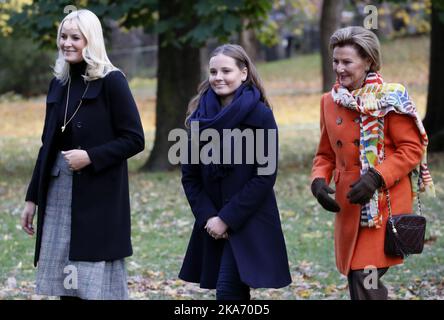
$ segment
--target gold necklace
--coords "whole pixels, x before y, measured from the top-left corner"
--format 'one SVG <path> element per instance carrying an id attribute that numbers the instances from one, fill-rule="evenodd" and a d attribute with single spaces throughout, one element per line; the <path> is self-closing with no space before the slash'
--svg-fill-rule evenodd
<path id="1" fill-rule="evenodd" d="M 69 77 L 68 87 L 67 92 L 67 97 L 65 109 L 64 120 L 63 126 L 61 128 L 62 134 L 66 128 L 66 126 L 74 117 L 78 111 L 82 104 L 83 100 L 84 97 L 89 87 L 90 82 L 88 80 L 87 86 L 81 98 L 80 102 L 75 111 L 68 121 L 66 121 L 68 104 L 69 100 L 70 89 L 71 81 L 71 77 Z"/>

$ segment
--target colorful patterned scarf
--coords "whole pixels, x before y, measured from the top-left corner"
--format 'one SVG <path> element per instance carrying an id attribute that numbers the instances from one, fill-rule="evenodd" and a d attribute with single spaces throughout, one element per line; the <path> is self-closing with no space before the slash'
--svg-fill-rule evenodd
<path id="1" fill-rule="evenodd" d="M 361 117 L 360 126 L 360 148 L 361 176 L 367 172 L 370 168 L 375 166 L 384 160 L 384 116 L 392 111 L 410 116 L 414 119 L 421 135 L 424 152 L 423 157 L 419 165 L 411 172 L 410 176 L 412 180 L 412 193 L 414 198 L 418 197 L 418 192 L 424 192 L 428 195 L 435 196 L 435 191 L 432 179 L 427 166 L 427 152 L 428 138 L 421 120 L 414 104 L 410 99 L 405 87 L 396 83 L 385 83 L 379 74 L 370 72 L 366 77 L 364 86 L 351 92 L 337 83 L 333 87 L 331 93 L 335 103 L 359 112 Z M 379 209 L 383 195 L 376 191 L 370 201 L 361 208 L 361 226 L 372 227 L 378 228 L 382 226 L 382 216 Z"/>

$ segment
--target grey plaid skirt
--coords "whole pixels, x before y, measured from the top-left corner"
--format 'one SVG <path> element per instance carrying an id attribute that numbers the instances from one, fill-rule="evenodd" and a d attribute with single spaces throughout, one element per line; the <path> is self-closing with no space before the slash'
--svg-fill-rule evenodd
<path id="1" fill-rule="evenodd" d="M 124 259 L 107 262 L 103 261 L 98 262 L 74 261 L 69 261 L 69 249 L 71 229 L 72 172 L 62 154 L 60 152 L 51 171 L 51 178 L 48 191 L 46 210 L 42 235 L 42 240 L 36 278 L 36 293 L 40 295 L 59 296 L 72 296 L 90 300 L 116 300 L 128 299 L 127 275 Z"/>

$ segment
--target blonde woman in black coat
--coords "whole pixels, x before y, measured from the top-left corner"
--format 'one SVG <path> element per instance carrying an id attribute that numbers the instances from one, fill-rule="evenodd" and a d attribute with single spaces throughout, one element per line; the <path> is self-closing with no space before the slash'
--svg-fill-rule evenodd
<path id="1" fill-rule="evenodd" d="M 30 235 L 34 234 L 33 219 L 38 206 L 35 257 L 34 263 L 37 267 L 36 293 L 64 298 L 99 299 L 128 299 L 128 293 L 124 258 L 132 255 L 127 160 L 144 149 L 144 135 L 138 111 L 124 75 L 109 60 L 106 53 L 100 21 L 95 14 L 87 10 L 80 10 L 71 13 L 64 18 L 59 27 L 57 37 L 59 55 L 55 67 L 55 77 L 51 82 L 47 97 L 45 122 L 42 137 L 42 143 L 26 196 L 26 204 L 21 220 L 22 229 Z"/>

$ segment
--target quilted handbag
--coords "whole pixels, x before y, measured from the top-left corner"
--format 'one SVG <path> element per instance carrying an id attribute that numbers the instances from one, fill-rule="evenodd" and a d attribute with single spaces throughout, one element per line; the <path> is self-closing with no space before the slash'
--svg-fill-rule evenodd
<path id="1" fill-rule="evenodd" d="M 388 190 L 386 190 L 387 201 L 389 212 L 389 216 L 386 227 L 384 250 L 387 255 L 395 256 L 404 258 L 411 254 L 417 254 L 422 253 L 425 239 L 426 221 L 424 216 L 416 214 L 403 214 L 392 216 L 390 201 Z M 419 212 L 421 215 L 421 204 L 418 195 L 418 206 Z"/>

